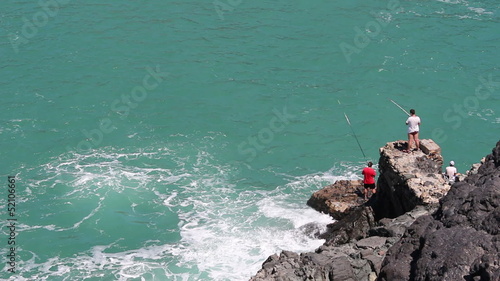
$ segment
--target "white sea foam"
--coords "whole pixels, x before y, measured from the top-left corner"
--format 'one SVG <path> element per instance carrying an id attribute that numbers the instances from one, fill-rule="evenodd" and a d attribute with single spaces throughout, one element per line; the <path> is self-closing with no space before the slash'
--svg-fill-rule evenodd
<path id="1" fill-rule="evenodd" d="M 131 278 L 141 278 L 141 280 L 186 280 L 193 281 L 197 280 L 198 274 L 181 269 L 174 272 L 170 269 L 176 269 L 175 259 L 170 258 L 175 251 L 170 244 L 158 245 L 151 241 L 150 245 L 137 249 L 118 252 L 109 252 L 108 250 L 114 244 L 93 246 L 89 251 L 80 253 L 72 257 L 63 258 L 59 257 L 53 257 L 41 263 L 37 261 L 41 258 L 32 253 L 32 257 L 26 261 L 19 261 L 18 266 L 20 272 L 7 280 L 81 280 L 88 278 L 103 278 L 100 280 L 114 280 L 125 281 Z M 24 272 L 30 272 L 31 276 L 27 278 L 22 277 Z"/>
<path id="2" fill-rule="evenodd" d="M 480 20 L 484 19 L 484 16 L 490 16 L 494 14 L 494 13 L 490 11 L 486 8 L 480 7 L 472 7 L 469 1 L 463 0 L 438 0 L 436 1 L 448 4 L 458 5 L 458 7 L 464 7 L 461 9 L 451 9 L 447 10 L 443 9 L 443 8 L 436 12 L 436 14 L 445 15 L 452 12 L 452 15 L 460 19 L 465 19 Z"/>
<path id="3" fill-rule="evenodd" d="M 340 179 L 351 179 L 360 178 L 353 172 L 358 170 L 359 166 L 345 164 L 341 169 L 337 167 L 327 172 L 296 177 L 289 183 L 282 186 L 277 186 L 275 190 L 254 192 L 231 189 L 223 179 L 207 181 L 194 185 L 199 190 L 186 200 L 192 201 L 190 211 L 179 214 L 182 239 L 178 254 L 179 258 L 187 264 L 197 264 L 200 271 L 208 274 L 210 280 L 246 280 L 258 271 L 263 261 L 270 255 L 286 250 L 297 252 L 303 252 L 312 251 L 324 243 L 324 240 L 318 239 L 316 235 L 326 230 L 326 225 L 334 221 L 327 215 L 321 214 L 306 206 L 305 202 L 312 191 Z M 342 175 L 335 175 L 335 171 L 339 171 L 347 166 L 352 170 Z M 205 187 L 209 187 L 210 193 L 204 193 Z M 191 185 L 188 190 L 193 191 Z"/>
<path id="4" fill-rule="evenodd" d="M 92 207 L 64 225 L 51 221 L 44 224 L 20 224 L 20 232 L 35 233 L 40 230 L 58 233 L 85 231 L 87 226 L 98 227 L 103 212 L 109 211 L 106 201 L 114 194 L 130 194 L 152 198 L 159 222 L 149 222 L 146 217 L 136 220 L 148 222 L 142 225 L 156 231 L 157 240 L 151 241 L 146 236 L 141 248 L 123 248 L 127 240 L 118 239 L 115 243 L 121 245 L 91 245 L 87 251 L 76 252 L 70 257 L 41 259 L 35 256 L 19 265 L 26 276 L 31 275 L 30 280 L 77 279 L 113 276 L 113 280 L 246 280 L 255 273 L 268 256 L 286 250 L 298 252 L 312 251 L 325 242 L 315 236 L 326 229 L 326 225 L 333 221 L 329 216 L 314 211 L 305 204 L 311 193 L 339 179 L 359 179 L 359 168 L 363 163 L 342 163 L 326 172 L 315 173 L 298 177 L 279 173 L 274 173 L 288 182 L 271 189 L 236 185 L 233 172 L 246 167 L 242 164 L 239 168 L 219 163 L 216 157 L 207 151 L 199 149 L 191 159 L 173 155 L 171 149 L 144 149 L 140 152 L 127 152 L 104 148 L 87 155 L 70 154 L 62 156 L 38 168 L 45 178 L 30 180 L 28 185 L 32 192 L 31 198 L 35 203 L 39 194 L 53 193 L 63 200 L 53 204 L 66 204 L 52 207 L 62 210 L 80 205 L 79 201 L 93 199 Z M 127 216 L 131 216 L 144 209 L 144 201 L 133 200 L 126 205 L 131 209 L 120 212 Z M 161 229 L 161 220 L 173 220 L 165 213 L 174 213 L 179 222 L 176 229 Z M 179 233 L 181 239 L 176 242 L 161 240 L 170 233 Z M 39 222 L 52 218 L 55 214 L 41 213 Z M 172 166 L 158 166 L 158 159 L 163 163 L 168 158 Z M 134 223 L 133 225 L 123 225 L 133 236 Z"/>
<path id="5" fill-rule="evenodd" d="M 455 4 L 466 3 L 466 1 L 464 0 L 438 0 L 436 1 L 441 2 L 449 4 Z"/>
<path id="6" fill-rule="evenodd" d="M 483 8 L 469 7 L 468 8 L 468 9 L 478 14 L 485 14 L 492 15 L 493 13 L 494 12 L 487 11 L 487 10 Z"/>

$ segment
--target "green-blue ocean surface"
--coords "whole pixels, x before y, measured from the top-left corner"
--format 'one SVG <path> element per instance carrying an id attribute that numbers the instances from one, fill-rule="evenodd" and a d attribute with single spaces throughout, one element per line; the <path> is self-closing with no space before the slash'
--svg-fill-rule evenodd
<path id="1" fill-rule="evenodd" d="M 313 192 L 340 179 L 358 179 L 367 160 L 378 161 L 378 148 L 391 141 L 406 139 L 405 113 L 389 100 L 393 100 L 407 111 L 413 107 L 422 120 L 420 138 L 433 138 L 441 147 L 446 163 L 453 159 L 462 174 L 489 152 L 499 139 L 500 47 L 499 2 L 491 0 L 367 1 L 252 1 L 244 0 L 170 1 L 108 1 L 44 0 L 0 2 L 0 89 L 2 100 L 0 115 L 0 172 L 1 178 L 0 207 L 0 280 L 155 280 L 249 280 L 269 255 L 286 250 L 298 252 L 312 251 L 324 242 L 314 236 L 333 220 L 305 205 Z M 9 175 L 15 185 L 8 188 Z"/>

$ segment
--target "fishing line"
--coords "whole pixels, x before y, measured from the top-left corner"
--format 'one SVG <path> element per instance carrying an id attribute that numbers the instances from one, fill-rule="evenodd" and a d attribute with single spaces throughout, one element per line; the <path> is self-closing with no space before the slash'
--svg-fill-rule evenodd
<path id="1" fill-rule="evenodd" d="M 344 115 L 349 126 L 351 130 L 362 153 L 364 158 L 365 158 L 365 160 L 367 159 L 365 154 L 362 148 L 355 132 L 354 131 L 349 119 L 346 113 L 344 111 Z M 339 100 L 338 101 L 339 105 L 341 104 Z"/>
<path id="2" fill-rule="evenodd" d="M 357 143 L 363 155 L 366 161 L 366 156 L 362 148 L 355 132 L 354 131 L 349 119 L 346 113 L 344 111 L 344 115 L 348 124 L 350 127 L 354 137 L 355 137 Z"/>

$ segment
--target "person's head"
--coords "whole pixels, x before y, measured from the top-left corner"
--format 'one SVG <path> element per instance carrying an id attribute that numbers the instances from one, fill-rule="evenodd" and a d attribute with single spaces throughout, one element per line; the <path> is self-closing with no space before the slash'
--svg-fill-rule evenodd
<path id="1" fill-rule="evenodd" d="M 415 110 L 414 109 L 410 109 L 410 114 L 413 115 L 415 114 Z"/>
<path id="2" fill-rule="evenodd" d="M 372 167 L 373 163 L 371 161 L 367 163 L 368 168 L 369 167 Z"/>
<path id="3" fill-rule="evenodd" d="M 454 161 L 450 161 L 450 166 L 454 166 L 455 165 Z"/>

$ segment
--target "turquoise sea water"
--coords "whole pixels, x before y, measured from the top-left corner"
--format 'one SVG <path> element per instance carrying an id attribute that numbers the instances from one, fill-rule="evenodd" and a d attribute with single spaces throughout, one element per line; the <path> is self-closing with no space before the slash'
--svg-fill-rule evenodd
<path id="1" fill-rule="evenodd" d="M 415 108 L 422 121 L 421 138 L 432 138 L 441 145 L 446 162 L 453 159 L 461 173 L 487 154 L 498 140 L 500 78 L 498 48 L 500 44 L 499 7 L 498 1 L 314 1 L 252 1 L 242 0 L 190 1 L 6 1 L 0 4 L 0 90 L 2 94 L 0 172 L 5 181 L 1 195 L 0 219 L 6 227 L 16 218 L 15 237 L 9 241 L 10 229 L 2 226 L 0 245 L 2 280 L 249 280 L 269 255 L 286 250 L 300 252 L 311 251 L 324 242 L 313 237 L 306 226 L 322 229 L 332 220 L 304 205 L 313 192 L 338 179 L 357 179 L 366 160 L 378 161 L 378 148 L 390 141 L 406 138 L 405 113 L 388 100 L 392 99 L 406 109 Z M 8 212 L 8 175 L 16 177 L 15 213 Z M 10 253 L 15 252 L 15 266 L 8 264 Z M 15 251 L 7 242 L 15 240 Z M 347 124 L 344 113 L 349 117 L 352 127 Z"/>

